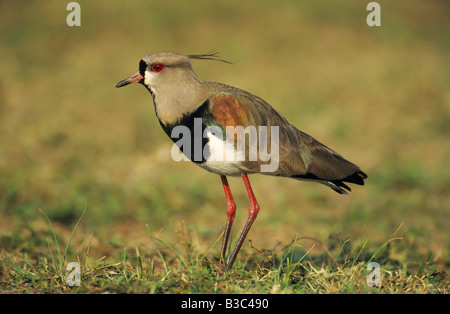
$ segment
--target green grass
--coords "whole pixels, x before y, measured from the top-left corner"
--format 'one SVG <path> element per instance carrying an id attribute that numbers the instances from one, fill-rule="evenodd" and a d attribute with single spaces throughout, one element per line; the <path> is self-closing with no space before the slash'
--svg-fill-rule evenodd
<path id="1" fill-rule="evenodd" d="M 422 264 L 411 267 L 406 263 L 398 266 L 398 261 L 388 257 L 390 252 L 396 250 L 395 242 L 403 240 L 398 234 L 402 226 L 385 242 L 373 252 L 368 250 L 368 238 L 359 247 L 349 248 L 349 238 L 331 250 L 318 240 L 309 238 L 313 243 L 306 247 L 302 244 L 302 238 L 297 236 L 285 246 L 270 251 L 258 249 L 251 243 L 252 252 L 244 259 L 239 260 L 231 272 L 223 272 L 217 253 L 209 252 L 218 250 L 219 239 L 205 252 L 198 252 L 188 243 L 182 241 L 176 244 L 185 249 L 184 253 L 175 249 L 169 244 L 150 235 L 162 245 L 153 252 L 146 252 L 138 247 L 126 247 L 114 250 L 115 255 L 107 258 L 93 259 L 89 255 L 92 239 L 85 239 L 80 247 L 68 254 L 72 238 L 85 212 L 84 210 L 68 239 L 64 252 L 59 248 L 63 245 L 59 239 L 48 216 L 44 213 L 53 242 L 47 238 L 48 252 L 38 244 L 44 237 L 35 235 L 36 239 L 28 239 L 26 252 L 20 254 L 3 251 L 1 255 L 2 287 L 4 293 L 177 293 L 260 293 L 409 293 L 449 293 L 449 287 L 446 274 L 435 266 L 431 253 Z M 69 287 L 66 280 L 69 273 L 64 270 L 68 263 L 74 260 L 81 266 L 81 285 Z M 370 287 L 366 281 L 369 274 L 367 264 L 375 260 L 381 261 L 381 286 Z M 324 253 L 312 257 L 311 252 L 318 244 Z M 3 243 L 19 239 L 2 237 Z M 36 257 L 34 253 L 39 253 L 41 257 Z"/>
<path id="2" fill-rule="evenodd" d="M 125 5 L 120 1 L 101 3 L 81 0 L 82 27 L 70 28 L 65 24 L 67 4 L 54 0 L 43 3 L 26 1 L 0 2 L 0 233 L 0 293 L 312 293 L 449 293 L 449 240 L 450 148 L 448 144 L 450 119 L 449 23 L 443 1 L 381 1 L 382 27 L 370 28 L 365 24 L 366 4 L 359 1 L 268 1 L 262 5 L 260 1 L 169 2 L 138 1 Z M 202 61 L 193 64 L 200 79 L 225 83 L 245 89 L 267 100 L 295 125 L 357 164 L 370 176 L 365 187 L 354 187 L 351 195 L 345 198 L 320 185 L 264 176 L 249 176 L 261 210 L 238 257 L 235 268 L 228 274 L 221 273 L 218 261 L 226 204 L 219 178 L 187 162 L 175 163 L 170 157 L 171 143 L 156 119 L 150 95 L 137 85 L 115 90 L 115 83 L 136 71 L 139 59 L 155 49 L 195 54 L 216 50 L 234 65 Z M 234 240 L 247 219 L 248 198 L 242 180 L 230 178 L 229 182 L 238 207 L 233 232 Z M 381 264 L 382 287 L 368 287 L 366 264 L 371 261 Z M 65 281 L 69 261 L 81 264 L 81 286 L 69 288 Z"/>

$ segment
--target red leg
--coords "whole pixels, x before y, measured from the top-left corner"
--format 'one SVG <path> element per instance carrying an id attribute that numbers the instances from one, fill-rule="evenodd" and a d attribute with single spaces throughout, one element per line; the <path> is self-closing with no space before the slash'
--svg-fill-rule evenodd
<path id="1" fill-rule="evenodd" d="M 225 262 L 225 257 L 231 230 L 233 222 L 235 216 L 236 206 L 234 201 L 231 192 L 226 176 L 221 176 L 221 178 L 227 201 L 227 208 L 226 212 L 228 217 L 227 222 L 225 229 L 222 243 L 221 256 L 221 260 L 224 264 Z"/>
<path id="2" fill-rule="evenodd" d="M 234 250 L 228 262 L 226 269 L 230 270 L 233 265 L 239 251 L 251 227 L 253 223 L 256 218 L 260 208 L 253 193 L 247 174 L 242 174 L 242 177 L 247 190 L 248 194 L 250 200 L 249 215 L 248 219 L 246 223 Z"/>

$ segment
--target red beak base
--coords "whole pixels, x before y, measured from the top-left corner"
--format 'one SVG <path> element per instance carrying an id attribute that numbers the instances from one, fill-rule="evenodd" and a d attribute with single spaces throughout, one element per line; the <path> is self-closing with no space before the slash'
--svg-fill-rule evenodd
<path id="1" fill-rule="evenodd" d="M 145 78 L 140 74 L 140 72 L 139 71 L 134 74 L 126 79 L 123 80 L 118 83 L 117 82 L 116 88 L 122 87 L 132 83 L 138 83 Z"/>

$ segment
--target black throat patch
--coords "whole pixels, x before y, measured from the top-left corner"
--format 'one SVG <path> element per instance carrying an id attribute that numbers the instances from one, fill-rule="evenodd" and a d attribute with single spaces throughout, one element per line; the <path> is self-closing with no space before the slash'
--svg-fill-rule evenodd
<path id="1" fill-rule="evenodd" d="M 195 111 L 184 116 L 174 124 L 165 125 L 159 120 L 162 127 L 166 133 L 177 145 L 186 157 L 195 163 L 204 163 L 211 153 L 203 150 L 205 146 L 209 141 L 209 139 L 202 136 L 210 118 L 212 116 L 209 109 L 210 105 L 209 101 L 207 100 Z M 172 138 L 174 127 L 183 126 L 185 131 L 189 130 L 189 133 L 182 134 L 178 137 Z M 182 136 L 186 136 L 187 134 L 191 137 L 185 140 L 190 141 L 190 145 L 185 146 L 181 140 L 180 140 Z"/>

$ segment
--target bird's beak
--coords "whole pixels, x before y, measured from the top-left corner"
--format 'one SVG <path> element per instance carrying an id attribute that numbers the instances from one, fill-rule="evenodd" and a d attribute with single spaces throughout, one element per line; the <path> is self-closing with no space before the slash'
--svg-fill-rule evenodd
<path id="1" fill-rule="evenodd" d="M 122 87 L 132 83 L 136 83 L 141 82 L 144 78 L 140 73 L 139 71 L 134 74 L 126 79 L 123 80 L 118 83 L 117 82 L 116 88 Z"/>

